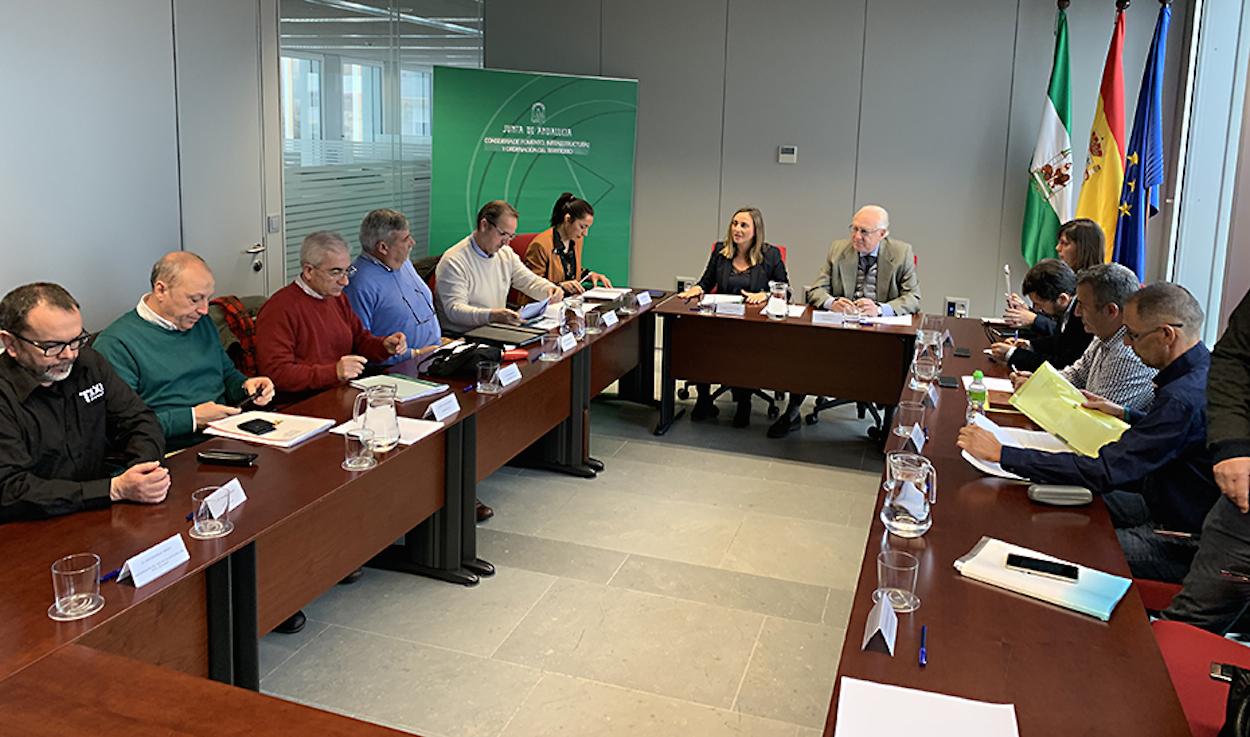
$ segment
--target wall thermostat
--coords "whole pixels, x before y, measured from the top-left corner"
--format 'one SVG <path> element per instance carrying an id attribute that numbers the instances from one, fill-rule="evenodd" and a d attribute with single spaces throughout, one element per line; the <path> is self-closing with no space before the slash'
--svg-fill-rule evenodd
<path id="1" fill-rule="evenodd" d="M 797 146 L 793 145 L 782 145 L 778 147 L 778 164 L 793 164 L 797 163 Z"/>

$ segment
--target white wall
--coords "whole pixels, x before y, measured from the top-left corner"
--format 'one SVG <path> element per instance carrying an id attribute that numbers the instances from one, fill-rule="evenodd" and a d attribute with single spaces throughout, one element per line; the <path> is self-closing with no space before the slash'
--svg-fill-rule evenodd
<path id="1" fill-rule="evenodd" d="M 1007 262 L 1022 276 L 1019 240 L 1028 162 L 1034 146 L 1053 49 L 1054 3 L 1031 0 L 955 0 L 939 3 L 893 0 L 691 0 L 675 4 L 651 0 L 543 0 L 522 3 L 492 0 L 485 5 L 485 65 L 496 68 L 632 77 L 640 81 L 631 278 L 637 284 L 672 287 L 674 274 L 700 274 L 710 242 L 721 236 L 730 213 L 744 203 L 762 207 L 770 241 L 787 245 L 792 283 L 812 280 L 831 240 L 843 237 L 855 205 L 876 201 L 891 210 L 893 235 L 917 246 L 925 309 L 938 310 L 944 295 L 969 297 L 977 314 L 1001 309 L 1001 264 Z M 1114 5 L 1075 2 L 1068 12 L 1071 46 L 1075 171 L 1083 170 L 1088 133 L 1114 16 Z M 1138 2 L 1128 12 L 1124 64 L 1129 124 L 1158 3 Z M 1175 141 L 1173 117 L 1189 3 L 1179 0 L 1174 5 L 1165 94 L 1165 137 Z M 1169 205 L 1154 222 L 1148 252 L 1151 278 L 1162 272 Z M 797 144 L 800 163 L 789 167 L 775 163 L 778 144 Z"/>
<path id="2" fill-rule="evenodd" d="M 7 104 L 0 118 L 3 163 L 0 172 L 0 293 L 29 281 L 55 281 L 64 285 L 82 303 L 88 329 L 100 329 L 135 302 L 147 284 L 147 269 L 160 254 L 179 245 L 178 179 L 170 0 L 43 0 L 38 3 L 0 0 L 0 86 Z"/>

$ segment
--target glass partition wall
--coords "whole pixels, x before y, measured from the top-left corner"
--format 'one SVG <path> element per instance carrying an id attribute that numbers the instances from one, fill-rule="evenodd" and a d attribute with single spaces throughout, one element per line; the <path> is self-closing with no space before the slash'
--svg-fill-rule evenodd
<path id="1" fill-rule="evenodd" d="M 286 275 L 289 280 L 299 271 L 299 246 L 306 234 L 319 230 L 337 230 L 358 252 L 357 233 L 361 219 L 371 208 L 390 207 L 407 214 L 416 243 L 411 258 L 427 255 L 431 159 L 432 66 L 436 65 L 482 67 L 482 0 L 281 0 L 280 33 Z"/>

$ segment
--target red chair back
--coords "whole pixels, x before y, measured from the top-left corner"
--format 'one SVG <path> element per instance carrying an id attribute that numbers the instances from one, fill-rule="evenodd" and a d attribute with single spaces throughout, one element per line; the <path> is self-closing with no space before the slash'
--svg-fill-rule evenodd
<path id="1" fill-rule="evenodd" d="M 1209 669 L 1212 662 L 1226 663 L 1250 669 L 1250 648 L 1212 633 L 1184 623 L 1160 620 L 1151 625 L 1174 687 L 1194 737 L 1216 737 L 1224 722 L 1229 685 L 1209 678 Z"/>
<path id="2" fill-rule="evenodd" d="M 512 240 L 508 244 L 522 262 L 524 264 L 529 245 L 539 233 L 517 233 Z M 507 300 L 508 304 L 521 304 L 525 297 L 518 290 L 510 289 L 508 293 Z"/>
<path id="3" fill-rule="evenodd" d="M 1167 609 L 1175 595 L 1179 593 L 1182 588 L 1180 584 L 1171 583 L 1148 579 L 1133 578 L 1134 583 L 1137 587 L 1145 609 L 1151 612 L 1161 612 Z"/>

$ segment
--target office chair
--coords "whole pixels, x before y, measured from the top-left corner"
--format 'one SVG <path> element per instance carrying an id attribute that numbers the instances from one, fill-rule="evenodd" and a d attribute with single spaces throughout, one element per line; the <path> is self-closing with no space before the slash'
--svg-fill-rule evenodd
<path id="1" fill-rule="evenodd" d="M 780 411 L 779 404 L 785 397 L 785 393 L 780 391 L 767 392 L 761 389 L 753 389 L 752 396 L 764 400 L 767 405 L 767 418 L 774 421 L 779 415 Z M 685 380 L 677 391 L 677 396 L 683 400 L 689 400 L 691 393 L 692 382 Z M 726 385 L 719 385 L 711 396 L 712 403 L 733 388 Z M 787 250 L 785 246 L 776 244 L 771 244 L 779 250 L 783 263 L 786 263 Z M 714 243 L 711 250 L 715 250 L 716 244 Z M 714 287 L 711 293 L 717 293 Z"/>
<path id="2" fill-rule="evenodd" d="M 524 265 L 529 245 L 539 233 L 517 233 L 509 243 L 508 245 L 516 254 Z M 512 305 L 520 305 L 527 301 L 524 296 L 517 289 L 509 289 L 507 297 L 507 304 Z"/>
<path id="3" fill-rule="evenodd" d="M 1210 677 L 1210 664 L 1215 663 L 1229 664 L 1250 670 L 1250 649 L 1239 643 L 1185 623 L 1161 620 L 1152 623 L 1152 629 L 1177 695 L 1194 737 L 1216 737 L 1224 723 L 1229 686 Z"/>

